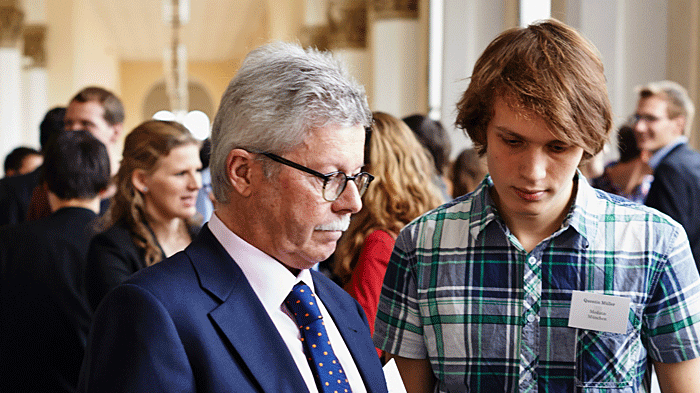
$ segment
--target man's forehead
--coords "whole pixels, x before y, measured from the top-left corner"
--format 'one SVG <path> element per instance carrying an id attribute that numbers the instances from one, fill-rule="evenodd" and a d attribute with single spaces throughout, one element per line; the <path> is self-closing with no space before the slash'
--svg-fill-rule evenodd
<path id="1" fill-rule="evenodd" d="M 668 102 L 662 97 L 658 95 L 651 95 L 651 96 L 640 98 L 638 105 L 638 109 L 644 109 L 653 111 L 657 111 L 657 112 L 666 110 L 668 106 Z"/>
<path id="2" fill-rule="evenodd" d="M 99 101 L 93 100 L 83 102 L 77 101 L 71 101 L 67 109 L 67 113 L 73 113 L 79 110 L 82 112 L 88 111 L 102 116 L 105 112 L 105 108 L 101 105 Z"/>

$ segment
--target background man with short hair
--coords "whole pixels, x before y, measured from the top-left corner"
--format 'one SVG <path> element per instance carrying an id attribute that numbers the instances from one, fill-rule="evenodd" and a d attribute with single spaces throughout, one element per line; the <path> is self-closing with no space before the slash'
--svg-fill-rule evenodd
<path id="1" fill-rule="evenodd" d="M 639 98 L 635 114 L 634 132 L 639 147 L 654 153 L 648 163 L 654 170 L 654 179 L 645 200 L 645 204 L 667 214 L 683 226 L 688 236 L 696 265 L 700 271 L 700 153 L 692 149 L 687 143 L 694 115 L 694 106 L 685 89 L 677 83 L 670 81 L 658 81 L 639 88 Z"/>
<path id="2" fill-rule="evenodd" d="M 78 131 L 71 133 L 61 133 L 45 152 L 45 165 L 42 169 L 42 180 L 47 186 L 49 197 L 57 208 L 49 217 L 2 228 L 0 234 L 0 392 L 75 392 L 91 319 L 91 310 L 85 297 L 84 274 L 89 243 L 94 233 L 92 225 L 99 211 L 100 198 L 110 181 L 109 157 L 103 144 L 86 131 Z"/>

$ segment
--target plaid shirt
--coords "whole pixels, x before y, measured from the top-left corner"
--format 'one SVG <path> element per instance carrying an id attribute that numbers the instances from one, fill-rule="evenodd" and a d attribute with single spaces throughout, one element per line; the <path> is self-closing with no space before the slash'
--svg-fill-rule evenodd
<path id="1" fill-rule="evenodd" d="M 649 390 L 648 356 L 659 362 L 679 362 L 700 356 L 700 281 L 683 227 L 657 211 L 592 188 L 585 180 L 579 180 L 576 200 L 560 229 L 527 253 L 502 221 L 488 192 L 493 183 L 488 177 L 474 193 L 461 197 L 418 218 L 400 232 L 387 270 L 381 294 L 374 336 L 375 345 L 387 352 L 408 358 L 429 358 L 440 392 L 636 392 Z M 574 290 L 631 298 L 627 332 L 620 334 L 567 327 L 571 295 Z"/>

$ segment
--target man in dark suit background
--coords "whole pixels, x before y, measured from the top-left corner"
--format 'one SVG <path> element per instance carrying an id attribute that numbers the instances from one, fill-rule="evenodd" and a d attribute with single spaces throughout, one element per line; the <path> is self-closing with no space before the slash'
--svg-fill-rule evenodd
<path id="1" fill-rule="evenodd" d="M 700 271 L 700 154 L 687 145 L 694 114 L 694 106 L 685 89 L 677 83 L 670 81 L 660 81 L 651 83 L 638 89 L 639 95 L 635 116 L 634 131 L 639 148 L 653 152 L 649 164 L 654 170 L 654 179 L 644 204 L 667 214 L 682 225 L 687 233 L 696 264 Z"/>
<path id="2" fill-rule="evenodd" d="M 0 225 L 14 224 L 22 222 L 26 219 L 33 190 L 39 184 L 40 172 L 40 167 L 31 172 L 22 175 L 0 179 Z M 48 145 L 50 140 L 54 139 L 63 129 L 63 122 L 66 109 L 62 107 L 56 107 L 48 111 L 45 115 L 40 125 L 40 144 L 43 154 Z"/>
<path id="3" fill-rule="evenodd" d="M 216 211 L 187 250 L 139 272 L 108 294 L 96 311 L 81 375 L 80 390 L 87 392 L 279 392 L 328 391 L 305 354 L 302 332 L 284 301 L 301 281 L 315 294 L 332 352 L 342 368 L 337 381 L 347 380 L 353 392 L 384 392 L 388 391 L 363 310 L 347 293 L 311 267 L 333 254 L 338 239 L 347 226 L 351 215 L 361 209 L 361 195 L 373 177 L 361 171 L 364 164 L 364 142 L 371 115 L 363 89 L 348 77 L 343 67 L 328 54 L 291 44 L 277 43 L 260 47 L 249 54 L 225 92 L 213 124 L 212 136 L 211 171 Z"/>
<path id="4" fill-rule="evenodd" d="M 88 248 L 92 234 L 91 224 L 99 210 L 100 193 L 105 191 L 110 181 L 109 158 L 105 146 L 86 131 L 61 133 L 45 152 L 45 164 L 42 170 L 42 178 L 47 186 L 49 198 L 57 209 L 51 216 L 35 221 L 0 228 L 0 392 L 75 392 L 88 332 L 91 312 L 85 297 L 83 278 Z"/>

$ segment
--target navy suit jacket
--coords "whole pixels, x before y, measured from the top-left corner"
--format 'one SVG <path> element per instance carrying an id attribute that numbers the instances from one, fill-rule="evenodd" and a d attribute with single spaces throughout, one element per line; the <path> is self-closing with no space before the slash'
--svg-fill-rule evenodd
<path id="1" fill-rule="evenodd" d="M 700 153 L 692 149 L 685 144 L 681 144 L 672 149 L 662 160 L 655 170 L 654 179 L 646 199 L 645 205 L 655 208 L 671 217 L 683 226 L 688 236 L 691 248 L 696 264 L 700 271 Z"/>
<path id="2" fill-rule="evenodd" d="M 96 311 L 81 374 L 79 392 L 306 392 L 307 388 L 286 345 L 239 267 L 205 225 L 193 243 L 182 252 L 137 273 L 107 295 Z M 312 271 L 316 293 L 322 300 L 334 320 L 352 355 L 369 392 L 387 392 L 382 369 L 371 339 L 365 315 L 358 303 L 330 280 Z"/>

